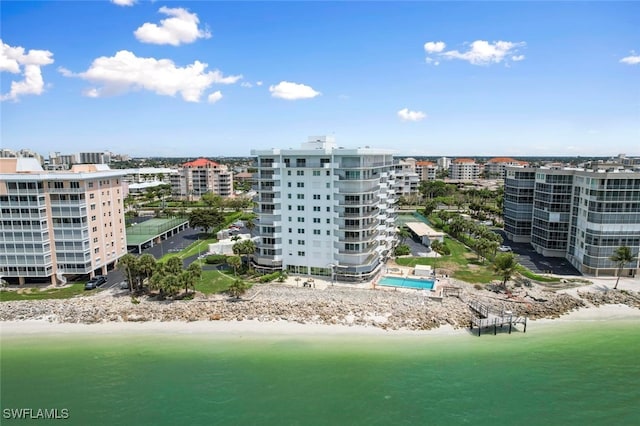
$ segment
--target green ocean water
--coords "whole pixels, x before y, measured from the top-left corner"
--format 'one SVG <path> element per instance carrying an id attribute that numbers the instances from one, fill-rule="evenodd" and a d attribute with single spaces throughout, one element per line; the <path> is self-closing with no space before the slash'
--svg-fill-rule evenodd
<path id="1" fill-rule="evenodd" d="M 623 321 L 555 325 L 537 330 L 533 323 L 527 333 L 446 336 L 408 337 L 390 334 L 378 337 L 352 336 L 320 337 L 303 336 L 227 337 L 164 334 L 109 336 L 74 335 L 3 336 L 0 353 L 1 408 L 68 409 L 68 420 L 0 420 L 1 424 L 156 425 L 459 425 L 640 425 L 640 323 Z"/>

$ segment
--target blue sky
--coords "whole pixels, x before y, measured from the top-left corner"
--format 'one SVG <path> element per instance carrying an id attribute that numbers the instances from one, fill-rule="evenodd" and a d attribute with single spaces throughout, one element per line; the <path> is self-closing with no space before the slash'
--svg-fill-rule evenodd
<path id="1" fill-rule="evenodd" d="M 42 153 L 108 150 L 138 156 L 248 156 L 252 148 L 295 148 L 310 135 L 333 134 L 341 146 L 391 148 L 401 155 L 495 156 L 640 154 L 640 2 L 268 2 L 142 1 L 117 0 L 69 2 L 1 1 L 1 148 L 29 148 Z"/>

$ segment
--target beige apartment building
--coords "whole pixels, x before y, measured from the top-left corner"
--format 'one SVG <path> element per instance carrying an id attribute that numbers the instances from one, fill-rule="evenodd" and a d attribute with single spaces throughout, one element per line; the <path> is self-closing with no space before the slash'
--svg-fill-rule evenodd
<path id="1" fill-rule="evenodd" d="M 197 200 L 206 193 L 212 193 L 223 197 L 227 197 L 233 195 L 233 174 L 226 165 L 222 165 L 210 160 L 203 158 L 188 162 L 183 164 L 177 175 L 171 175 L 171 181 L 172 193 L 176 196 L 184 199 Z"/>
<path id="2" fill-rule="evenodd" d="M 111 170 L 107 165 L 75 165 L 68 171 L 45 171 L 35 159 L 27 158 L 0 159 L 0 276 L 11 283 L 23 284 L 31 281 L 38 282 L 49 281 L 53 284 L 65 283 L 68 276 L 106 274 L 126 252 L 126 241 L 122 183 L 123 171 Z"/>

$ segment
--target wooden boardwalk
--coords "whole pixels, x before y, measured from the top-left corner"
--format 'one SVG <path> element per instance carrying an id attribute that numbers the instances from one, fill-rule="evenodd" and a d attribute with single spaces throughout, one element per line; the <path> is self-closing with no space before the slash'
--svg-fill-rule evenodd
<path id="1" fill-rule="evenodd" d="M 503 311 L 499 313 L 494 313 L 490 311 L 488 306 L 476 301 L 471 301 L 467 304 L 475 313 L 477 316 L 473 316 L 471 321 L 470 330 L 477 326 L 478 330 L 478 336 L 480 336 L 482 328 L 487 328 L 493 326 L 494 330 L 494 335 L 497 334 L 497 328 L 507 325 L 509 326 L 509 334 L 511 334 L 512 328 L 515 324 L 524 324 L 524 331 L 526 334 L 527 317 L 522 317 L 514 316 L 511 311 Z"/>

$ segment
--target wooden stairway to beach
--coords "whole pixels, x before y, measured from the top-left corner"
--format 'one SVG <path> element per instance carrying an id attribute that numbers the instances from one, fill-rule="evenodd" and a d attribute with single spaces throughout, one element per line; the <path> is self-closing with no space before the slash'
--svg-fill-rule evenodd
<path id="1" fill-rule="evenodd" d="M 488 306 L 483 304 L 478 301 L 469 301 L 468 306 L 475 312 L 477 316 L 473 315 L 469 329 L 478 328 L 478 336 L 480 336 L 482 328 L 494 327 L 494 335 L 496 335 L 498 326 L 502 328 L 505 324 L 509 326 L 509 334 L 511 334 L 512 328 L 515 324 L 524 324 L 524 331 L 526 334 L 527 321 L 527 317 L 515 317 L 511 311 L 503 311 L 499 313 L 495 313 L 491 312 Z"/>

